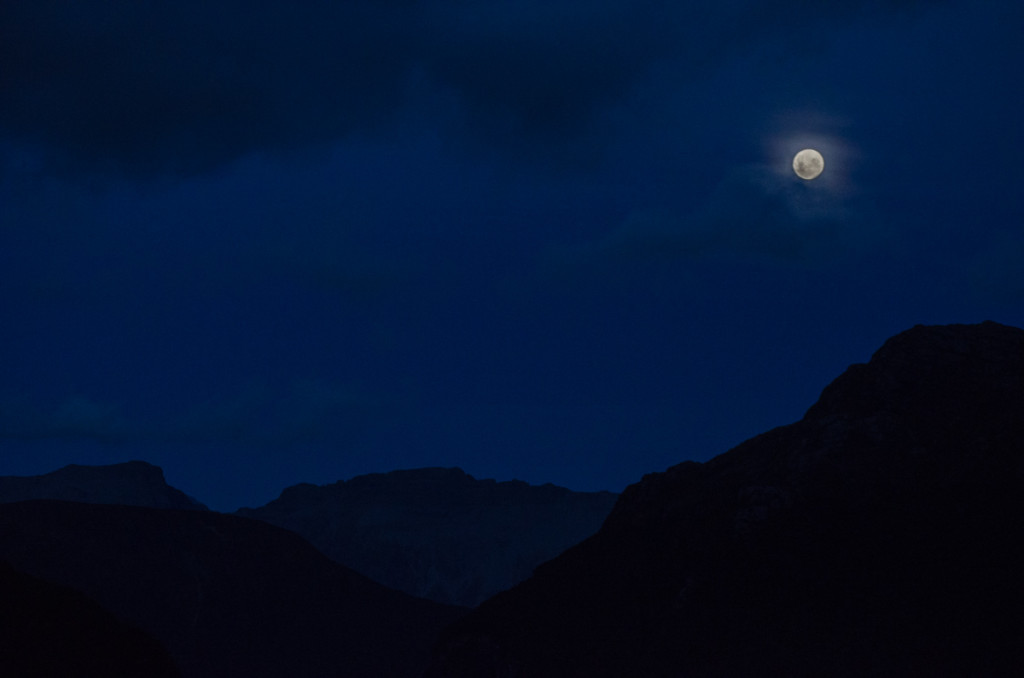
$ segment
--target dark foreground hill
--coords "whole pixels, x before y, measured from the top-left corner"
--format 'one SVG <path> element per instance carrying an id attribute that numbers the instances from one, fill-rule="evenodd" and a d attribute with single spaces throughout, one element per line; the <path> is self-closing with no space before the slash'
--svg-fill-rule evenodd
<path id="1" fill-rule="evenodd" d="M 206 511 L 161 509 L 39 500 L 0 505 L 0 556 L 22 572 L 83 592 L 122 619 L 153 636 L 166 648 L 185 678 L 260 677 L 419 677 L 438 631 L 464 611 L 389 590 L 328 559 L 298 535 L 262 522 Z"/>
<path id="2" fill-rule="evenodd" d="M 972 326 L 916 327 L 887 341 L 866 364 L 853 365 L 826 389 L 800 422 L 769 431 L 704 464 L 685 462 L 627 488 L 599 533 L 538 570 L 533 578 L 485 603 L 445 632 L 428 675 L 433 678 L 836 676 L 1019 676 L 1024 658 L 1024 331 L 991 323 Z"/>
<path id="3" fill-rule="evenodd" d="M 33 499 L 50 499 L 90 503 L 131 505 L 158 508 L 192 509 L 205 510 L 205 506 L 179 490 L 168 485 L 164 478 L 162 469 L 143 461 L 132 461 L 111 465 L 69 465 L 47 474 L 35 476 L 0 476 L 0 504 Z"/>
<path id="4" fill-rule="evenodd" d="M 576 492 L 549 484 L 536 487 L 520 481 L 479 480 L 457 468 L 427 468 L 366 475 L 324 486 L 304 484 L 287 488 L 277 500 L 257 509 L 240 509 L 236 514 L 260 519 L 299 533 L 334 560 L 392 588 L 440 602 L 471 606 L 527 578 L 536 566 L 595 533 L 609 513 L 618 495 L 608 492 Z"/>
<path id="5" fill-rule="evenodd" d="M 5 561 L 0 562 L 0 675 L 21 678 L 176 678 L 179 674 L 166 650 L 152 637 L 124 623 L 94 601 L 77 591 L 50 583 L 15 570 Z"/>

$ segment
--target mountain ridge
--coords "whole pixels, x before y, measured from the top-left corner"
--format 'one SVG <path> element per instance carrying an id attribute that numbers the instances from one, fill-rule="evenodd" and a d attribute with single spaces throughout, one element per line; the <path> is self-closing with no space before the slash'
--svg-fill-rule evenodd
<path id="1" fill-rule="evenodd" d="M 0 559 L 0 642 L 0 676 L 80 676 L 84 678 L 181 678 L 166 649 L 150 635 L 122 621 L 95 601 L 76 590 L 54 584 L 18 571 L 5 561 Z"/>
<path id="2" fill-rule="evenodd" d="M 45 500 L 0 504 L 0 558 L 21 572 L 82 592 L 121 619 L 153 636 L 167 649 L 184 678 L 211 678 L 229 675 L 269 678 L 297 675 L 330 678 L 340 675 L 418 678 L 425 665 L 429 646 L 438 631 L 465 611 L 392 591 L 327 558 L 300 536 L 263 522 L 215 512 Z"/>
<path id="3" fill-rule="evenodd" d="M 443 632 L 428 678 L 512 677 L 717 676 L 1014 675 L 1024 659 L 1024 595 L 1018 574 L 1024 563 L 1024 330 L 988 322 L 977 325 L 917 326 L 886 341 L 868 363 L 852 365 L 826 388 L 800 421 L 767 431 L 704 463 L 683 462 L 628 487 L 597 534 L 536 569 L 532 578 L 490 600 Z"/>
<path id="4" fill-rule="evenodd" d="M 88 465 L 70 464 L 45 474 L 30 476 L 0 476 L 0 504 L 35 499 L 48 499 L 99 504 L 115 504 L 180 509 L 208 510 L 206 506 L 179 490 L 167 484 L 161 468 L 141 460 L 106 465 Z"/>
<path id="5" fill-rule="evenodd" d="M 472 606 L 527 577 L 535 567 L 596 531 L 614 505 L 617 495 L 609 492 L 583 493 L 549 484 L 536 486 L 520 481 L 479 480 L 459 468 L 430 467 L 364 475 L 326 485 L 301 484 L 284 489 L 279 498 L 258 509 L 241 508 L 236 515 L 264 520 L 301 534 L 327 555 L 388 586 L 416 596 L 450 604 Z"/>

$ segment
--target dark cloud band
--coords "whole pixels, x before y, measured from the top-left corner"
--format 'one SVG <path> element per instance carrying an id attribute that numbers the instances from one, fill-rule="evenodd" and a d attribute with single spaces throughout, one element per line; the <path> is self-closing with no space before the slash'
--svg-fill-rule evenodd
<path id="1" fill-rule="evenodd" d="M 412 73 L 425 73 L 432 87 L 454 92 L 468 116 L 486 133 L 549 143 L 551 138 L 573 135 L 602 106 L 622 98 L 656 59 L 677 58 L 697 69 L 738 42 L 822 12 L 799 0 L 717 3 L 709 10 L 651 2 L 557 0 L 545 2 L 469 2 L 461 0 L 370 0 L 244 3 L 240 0 L 209 0 L 143 4 L 129 0 L 40 0 L 0 6 L 0 136 L 48 150 L 55 161 L 72 168 L 102 169 L 141 174 L 190 173 L 216 166 L 253 150 L 309 145 L 341 137 L 353 130 L 386 125 L 404 105 Z M 829 12 L 850 12 L 853 6 L 917 4 L 859 1 Z"/>

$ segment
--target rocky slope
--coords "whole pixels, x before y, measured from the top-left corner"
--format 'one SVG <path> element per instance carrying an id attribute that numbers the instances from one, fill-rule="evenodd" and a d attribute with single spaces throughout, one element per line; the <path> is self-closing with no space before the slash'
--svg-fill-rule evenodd
<path id="1" fill-rule="evenodd" d="M 193 509 L 206 510 L 205 506 L 178 490 L 168 485 L 160 468 L 143 461 L 132 461 L 124 463 L 94 466 L 69 465 L 47 474 L 36 476 L 0 476 L 0 504 L 33 499 L 50 499 L 90 503 L 131 505 L 158 508 Z"/>
<path id="2" fill-rule="evenodd" d="M 258 509 L 240 509 L 237 514 L 263 520 L 299 533 L 333 559 L 392 588 L 440 602 L 472 606 L 528 577 L 535 567 L 596 532 L 614 504 L 617 495 L 609 492 L 574 492 L 554 485 L 532 486 L 520 481 L 479 480 L 457 468 L 428 468 L 362 476 L 325 486 L 300 485 L 285 489 L 280 498 Z"/>
<path id="3" fill-rule="evenodd" d="M 0 504 L 0 557 L 19 571 L 84 593 L 121 619 L 153 636 L 167 649 L 184 678 L 221 678 L 226 675 L 253 678 L 419 677 L 425 667 L 429 649 L 439 630 L 465 612 L 389 590 L 326 558 L 300 536 L 262 522 L 206 511 L 161 509 L 42 500 Z M 48 624 L 53 615 L 42 615 Z"/>
<path id="4" fill-rule="evenodd" d="M 1024 331 L 991 323 L 915 328 L 887 340 L 867 364 L 853 365 L 831 384 L 799 422 L 767 432 L 706 463 L 685 462 L 628 487 L 598 534 L 543 566 L 525 583 L 488 601 L 446 631 L 435 652 L 430 678 L 749 676 L 1011 676 L 1024 664 L 1024 395 Z"/>

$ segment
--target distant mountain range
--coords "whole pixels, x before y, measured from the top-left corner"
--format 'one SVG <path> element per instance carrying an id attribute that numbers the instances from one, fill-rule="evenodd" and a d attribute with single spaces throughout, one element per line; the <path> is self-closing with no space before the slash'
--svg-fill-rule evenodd
<path id="1" fill-rule="evenodd" d="M 59 667 L 100 665 L 114 675 L 159 676 L 178 667 L 185 678 L 221 676 L 418 676 L 426 668 L 429 649 L 442 627 L 466 610 L 423 600 L 380 585 L 376 581 L 474 603 L 529 576 L 534 567 L 597 530 L 615 502 L 612 493 L 577 493 L 550 485 L 535 487 L 516 481 L 476 480 L 458 469 L 423 469 L 365 476 L 323 487 L 303 485 L 287 489 L 266 507 L 239 511 L 252 518 L 217 514 L 166 483 L 161 468 L 137 461 L 107 466 L 69 466 L 38 477 L 0 477 L 0 570 L 9 595 L 14 589 L 41 591 L 35 598 L 7 597 L 9 626 L 24 630 L 28 610 L 50 609 L 54 614 L 30 625 L 38 634 L 11 633 L 22 652 L 0 653 L 0 675 L 32 675 L 26 668 L 34 655 L 51 675 L 68 675 Z M 335 558 L 333 563 L 300 536 L 268 523 L 294 528 Z M 134 632 L 138 653 L 117 651 Z M 375 582 L 343 566 L 348 558 Z M 65 653 L 47 646 L 59 642 Z"/>
<path id="2" fill-rule="evenodd" d="M 793 676 L 1019 676 L 1024 661 L 1024 331 L 990 322 L 971 326 L 916 327 L 887 341 L 866 364 L 853 365 L 831 384 L 799 422 L 766 432 L 705 463 L 685 462 L 628 487 L 598 533 L 539 568 L 531 579 L 489 600 L 447 630 L 436 649 L 429 678 L 563 678 Z"/>
<path id="3" fill-rule="evenodd" d="M 81 592 L 123 621 L 153 637 L 166 649 L 184 678 L 222 678 L 227 675 L 254 678 L 417 677 L 423 673 L 430 646 L 440 630 L 466 611 L 392 591 L 328 559 L 298 535 L 262 522 L 213 512 L 41 500 L 0 504 L 0 558 L 19 572 Z M 0 655 L 0 675 L 41 675 L 33 672 L 11 672 Z M 113 627 L 105 641 L 128 634 Z M 33 622 L 29 609 L 20 624 Z M 62 619 L 63 611 L 54 608 L 51 616 Z M 41 649 L 61 653 L 63 646 Z M 161 675 L 138 672 L 135 676 Z"/>
<path id="4" fill-rule="evenodd" d="M 206 506 L 167 484 L 161 468 L 142 461 L 132 461 L 124 463 L 99 466 L 69 465 L 45 475 L 23 477 L 15 476 L 0 476 L 0 504 L 32 499 L 50 499 L 100 504 L 114 504 L 165 508 L 206 510 Z"/>
<path id="5" fill-rule="evenodd" d="M 535 567 L 596 532 L 612 508 L 618 495 L 608 492 L 576 492 L 552 485 L 535 486 L 519 481 L 478 480 L 458 468 L 427 468 L 366 475 L 324 486 L 301 484 L 285 489 L 279 498 L 258 509 L 242 508 L 235 515 L 261 520 L 297 532 L 333 560 L 389 587 L 438 602 L 470 607 L 528 577 Z M 163 508 L 207 510 L 203 504 L 167 484 L 160 468 L 140 460 L 104 466 L 70 465 L 45 475 L 28 477 L 0 476 L 0 503 L 44 499 Z"/>
<path id="6" fill-rule="evenodd" d="M 365 476 L 327 486 L 298 485 L 267 506 L 228 515 L 212 512 L 165 483 L 160 469 L 139 461 L 106 467 L 73 466 L 36 478 L 0 478 L 0 675 L 327 677 L 388 678 L 639 678 L 763 676 L 1017 676 L 1024 660 L 1024 330 L 985 323 L 914 328 L 887 341 L 866 364 L 853 365 L 827 387 L 801 420 L 757 436 L 706 463 L 686 462 L 643 478 L 619 496 L 474 479 L 459 469 L 423 469 Z M 398 587 L 471 602 L 528 577 L 471 610 L 413 597 L 378 584 L 321 553 L 312 544 Z"/>
<path id="7" fill-rule="evenodd" d="M 554 485 L 532 486 L 520 481 L 479 480 L 457 468 L 428 468 L 362 476 L 325 486 L 299 485 L 286 489 L 278 499 L 258 509 L 240 509 L 236 515 L 260 519 L 291 530 L 303 536 L 328 556 L 390 587 L 432 600 L 471 607 L 527 578 L 537 566 L 597 531 L 615 503 L 617 495 L 609 492 L 574 492 Z"/>

